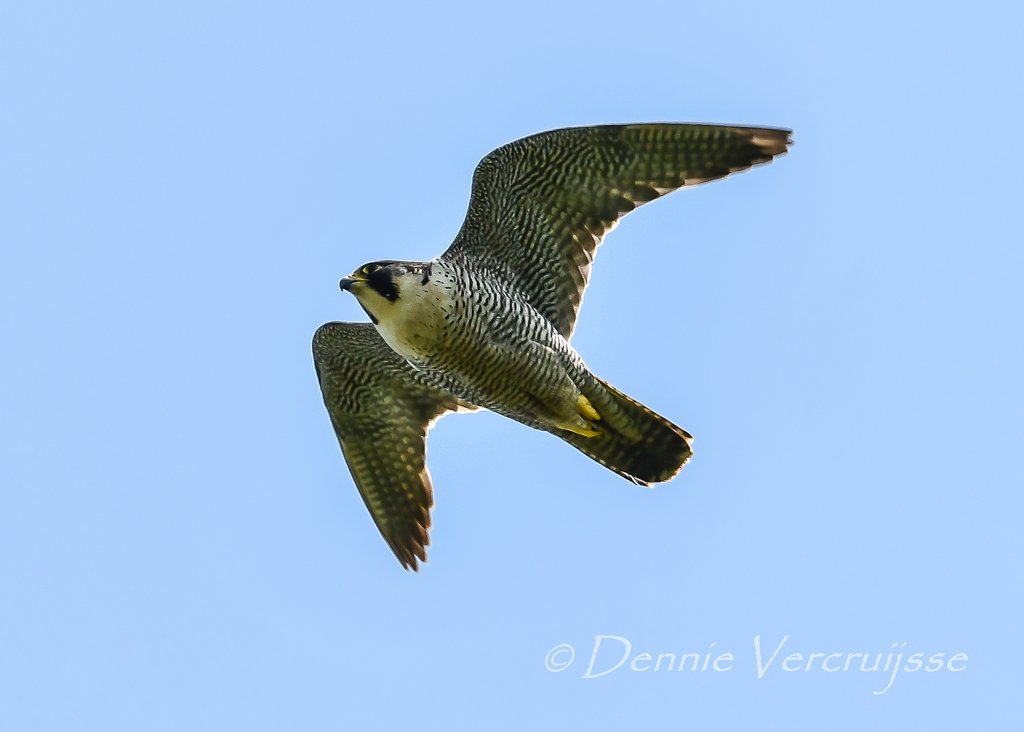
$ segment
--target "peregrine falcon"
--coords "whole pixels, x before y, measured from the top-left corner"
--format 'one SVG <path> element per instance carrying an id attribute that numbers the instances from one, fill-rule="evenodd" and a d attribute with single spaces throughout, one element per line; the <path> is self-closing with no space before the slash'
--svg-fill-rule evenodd
<path id="1" fill-rule="evenodd" d="M 425 461 L 426 434 L 433 422 L 446 413 L 484 408 L 553 434 L 612 471 L 637 484 L 647 485 L 672 479 L 691 456 L 691 434 L 592 374 L 570 341 L 597 247 L 622 217 L 639 206 L 680 187 L 707 182 L 773 159 L 787 151 L 791 132 L 785 129 L 686 124 L 634 124 L 560 129 L 537 134 L 499 147 L 481 160 L 474 173 L 470 203 L 463 226 L 448 249 L 429 262 L 377 261 L 364 265 L 340 282 L 341 289 L 352 294 L 373 323 L 332 322 L 319 327 L 313 338 L 313 357 L 326 408 L 356 485 L 381 534 L 404 568 L 418 569 L 417 560 L 425 562 L 433 487 Z"/>

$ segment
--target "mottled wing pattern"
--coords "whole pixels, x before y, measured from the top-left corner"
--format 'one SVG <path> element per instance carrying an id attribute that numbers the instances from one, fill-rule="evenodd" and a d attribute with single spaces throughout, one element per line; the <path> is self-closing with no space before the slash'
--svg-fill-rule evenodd
<path id="1" fill-rule="evenodd" d="M 475 170 L 470 206 L 462 229 L 442 258 L 479 266 L 513 283 L 544 316 L 567 338 L 571 336 L 597 246 L 622 216 L 644 203 L 680 187 L 707 182 L 770 160 L 787 150 L 791 132 L 785 129 L 679 124 L 637 124 L 560 129 L 527 137 L 499 148 L 487 155 Z"/>
<path id="2" fill-rule="evenodd" d="M 432 502 L 432 484 L 425 462 L 426 433 L 435 419 L 448 412 L 468 407 L 451 394 L 432 385 L 429 380 L 388 347 L 370 323 L 335 323 L 322 325 L 313 336 L 313 357 L 325 404 L 355 483 L 381 534 L 405 568 L 418 569 L 417 560 L 425 561 Z"/>

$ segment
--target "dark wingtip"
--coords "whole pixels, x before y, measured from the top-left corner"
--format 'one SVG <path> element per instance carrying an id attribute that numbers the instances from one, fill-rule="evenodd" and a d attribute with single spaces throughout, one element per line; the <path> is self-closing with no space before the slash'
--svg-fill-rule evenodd
<path id="1" fill-rule="evenodd" d="M 427 564 L 427 556 L 426 547 L 429 543 L 429 537 L 427 533 L 429 526 L 424 528 L 421 523 L 422 535 L 400 543 L 396 542 L 387 536 L 383 536 L 404 570 L 418 572 L 421 564 Z"/>
<path id="2" fill-rule="evenodd" d="M 413 572 L 418 574 L 419 568 L 418 564 L 415 558 L 408 559 L 404 559 L 399 556 L 399 561 L 401 565 L 404 570 Z"/>
<path id="3" fill-rule="evenodd" d="M 758 128 L 750 131 L 750 141 L 766 155 L 769 159 L 776 156 L 786 154 L 789 148 L 793 143 L 792 130 L 784 128 Z"/>

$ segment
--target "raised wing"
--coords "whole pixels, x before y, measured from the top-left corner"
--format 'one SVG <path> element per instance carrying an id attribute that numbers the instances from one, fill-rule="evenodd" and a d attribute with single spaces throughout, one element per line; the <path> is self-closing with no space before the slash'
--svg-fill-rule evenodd
<path id="1" fill-rule="evenodd" d="M 680 187 L 706 182 L 772 159 L 787 150 L 791 132 L 784 129 L 681 124 L 637 124 L 559 129 L 527 137 L 499 148 L 487 155 L 475 169 L 470 206 L 462 229 L 442 258 L 481 267 L 513 284 L 567 338 L 571 336 L 597 247 L 621 217 L 640 205 Z"/>
<path id="2" fill-rule="evenodd" d="M 468 407 L 451 394 L 437 387 L 387 346 L 370 323 L 334 323 L 323 324 L 314 334 L 312 346 L 315 365 L 325 404 L 355 483 L 380 532 L 404 568 L 418 570 L 417 559 L 425 562 L 432 503 L 432 484 L 425 462 L 426 433 L 434 420 L 448 412 Z"/>

